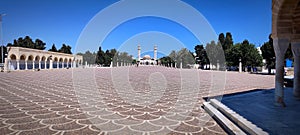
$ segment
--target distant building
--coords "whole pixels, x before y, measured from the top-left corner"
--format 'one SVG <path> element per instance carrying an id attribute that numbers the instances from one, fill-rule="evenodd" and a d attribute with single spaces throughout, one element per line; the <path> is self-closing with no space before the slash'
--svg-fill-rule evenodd
<path id="1" fill-rule="evenodd" d="M 79 55 L 75 55 L 56 52 L 26 48 L 20 47 L 8 47 L 8 56 L 5 61 L 5 70 L 24 70 L 45 69 L 52 69 L 69 68 L 73 68 L 77 67 L 82 66 L 83 58 L 83 56 Z"/>
<path id="2" fill-rule="evenodd" d="M 141 58 L 141 48 L 139 44 L 138 47 L 138 57 L 137 62 L 141 65 L 157 65 L 157 46 L 154 46 L 154 58 L 150 58 L 152 57 L 150 55 L 146 55 L 142 57 L 144 58 Z"/>

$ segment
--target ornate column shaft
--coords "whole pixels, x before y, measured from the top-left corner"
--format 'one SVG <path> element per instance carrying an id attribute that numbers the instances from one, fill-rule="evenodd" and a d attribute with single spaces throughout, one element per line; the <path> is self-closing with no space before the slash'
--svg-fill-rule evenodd
<path id="1" fill-rule="evenodd" d="M 44 69 L 47 69 L 47 61 L 45 59 L 44 67 L 45 65 Z"/>
<path id="2" fill-rule="evenodd" d="M 50 60 L 50 62 L 49 69 L 53 69 L 53 60 Z"/>
<path id="3" fill-rule="evenodd" d="M 300 42 L 293 42 L 295 43 L 291 43 L 291 46 L 294 58 L 294 85 L 293 83 L 294 96 L 299 97 L 300 97 Z"/>
<path id="4" fill-rule="evenodd" d="M 76 61 L 74 61 L 73 64 L 73 68 L 76 68 Z"/>
<path id="5" fill-rule="evenodd" d="M 32 68 L 34 71 L 35 67 L 35 61 L 32 61 Z"/>
<path id="6" fill-rule="evenodd" d="M 19 60 L 16 60 L 17 64 L 17 70 L 20 70 L 20 64 Z"/>
<path id="7" fill-rule="evenodd" d="M 41 60 L 39 60 L 39 63 L 38 68 L 41 69 Z"/>
<path id="8" fill-rule="evenodd" d="M 242 66 L 241 57 L 239 60 L 239 71 L 241 74 L 242 70 Z"/>
<path id="9" fill-rule="evenodd" d="M 276 57 L 276 69 L 275 86 L 275 100 L 276 102 L 281 104 L 281 105 L 285 106 L 284 101 L 284 93 L 283 89 L 284 81 L 284 57 L 287 49 L 289 45 L 289 39 L 285 38 L 274 38 L 273 40 L 273 44 Z"/>
<path id="10" fill-rule="evenodd" d="M 5 58 L 4 67 L 4 72 L 7 72 L 9 70 L 10 66 L 10 59 L 6 58 Z"/>
<path id="11" fill-rule="evenodd" d="M 25 70 L 28 70 L 28 63 L 27 62 L 29 61 L 25 60 Z"/>

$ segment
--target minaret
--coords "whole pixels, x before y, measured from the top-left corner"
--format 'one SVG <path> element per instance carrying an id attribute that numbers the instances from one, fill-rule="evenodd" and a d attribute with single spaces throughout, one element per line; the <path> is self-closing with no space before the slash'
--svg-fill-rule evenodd
<path id="1" fill-rule="evenodd" d="M 139 44 L 138 46 L 138 60 L 139 62 L 141 58 L 140 54 L 141 56 L 141 48 Z"/>
<path id="2" fill-rule="evenodd" d="M 154 45 L 154 59 L 156 62 L 157 58 L 157 47 L 158 46 Z"/>

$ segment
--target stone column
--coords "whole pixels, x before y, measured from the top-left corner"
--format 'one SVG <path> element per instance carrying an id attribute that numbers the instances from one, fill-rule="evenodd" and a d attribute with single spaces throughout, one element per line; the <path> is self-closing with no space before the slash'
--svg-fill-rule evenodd
<path id="1" fill-rule="evenodd" d="M 69 62 L 67 60 L 67 68 L 69 68 Z"/>
<path id="2" fill-rule="evenodd" d="M 5 57 L 4 68 L 4 72 L 7 72 L 9 70 L 10 66 L 10 60 L 6 58 Z"/>
<path id="3" fill-rule="evenodd" d="M 76 68 L 77 64 L 76 66 L 76 61 L 74 61 L 73 64 L 73 68 Z"/>
<path id="4" fill-rule="evenodd" d="M 8 60 L 8 64 L 7 69 L 8 70 L 10 71 L 11 69 L 11 59 L 7 59 L 6 57 L 6 60 Z M 14 69 L 13 68 L 13 70 L 14 70 Z"/>
<path id="5" fill-rule="evenodd" d="M 239 60 L 239 71 L 241 74 L 242 70 L 242 66 L 241 57 Z"/>
<path id="6" fill-rule="evenodd" d="M 45 59 L 44 63 L 45 61 L 44 66 L 45 66 L 44 69 L 47 69 L 47 61 Z"/>
<path id="7" fill-rule="evenodd" d="M 59 69 L 60 62 L 57 61 L 57 63 L 56 61 L 57 67 L 55 68 Z"/>
<path id="8" fill-rule="evenodd" d="M 293 88 L 294 92 L 293 92 L 296 97 L 300 98 L 300 42 L 293 42 L 295 43 L 291 43 L 291 46 L 294 58 L 294 81 Z"/>
<path id="9" fill-rule="evenodd" d="M 20 61 L 18 60 L 16 60 L 17 64 L 17 70 L 20 70 Z"/>
<path id="10" fill-rule="evenodd" d="M 35 61 L 32 61 L 33 66 L 32 67 L 33 71 L 35 68 Z"/>
<path id="11" fill-rule="evenodd" d="M 180 67 L 181 70 L 183 68 L 183 64 L 181 60 Z"/>
<path id="12" fill-rule="evenodd" d="M 64 68 L 64 66 L 65 62 L 62 62 L 62 68 Z"/>
<path id="13" fill-rule="evenodd" d="M 37 68 L 41 69 L 41 60 L 39 60 L 39 67 Z"/>
<path id="14" fill-rule="evenodd" d="M 25 60 L 25 70 L 28 70 L 28 63 L 27 62 L 29 61 Z"/>
<path id="15" fill-rule="evenodd" d="M 273 40 L 273 44 L 276 57 L 276 69 L 275 86 L 275 101 L 283 106 L 285 106 L 284 101 L 284 93 L 283 89 L 284 81 L 284 57 L 287 49 L 289 45 L 289 39 L 285 38 L 274 38 Z"/>
<path id="16" fill-rule="evenodd" d="M 49 67 L 49 69 L 53 69 L 53 60 L 50 60 Z"/>
<path id="17" fill-rule="evenodd" d="M 87 61 L 85 61 L 85 68 L 87 68 Z"/>
<path id="18" fill-rule="evenodd" d="M 217 70 L 220 70 L 220 64 L 218 59 L 217 62 Z"/>

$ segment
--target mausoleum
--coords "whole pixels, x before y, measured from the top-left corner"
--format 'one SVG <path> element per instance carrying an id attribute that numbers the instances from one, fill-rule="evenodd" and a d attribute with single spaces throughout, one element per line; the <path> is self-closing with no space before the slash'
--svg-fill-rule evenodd
<path id="1" fill-rule="evenodd" d="M 150 55 L 146 55 L 142 57 L 144 58 L 141 58 L 141 47 L 142 46 L 138 45 L 138 57 L 137 61 L 138 61 L 140 65 L 157 65 L 157 46 L 154 46 L 154 50 L 153 52 L 154 54 L 153 53 L 154 58 L 150 58 L 152 57 Z"/>

